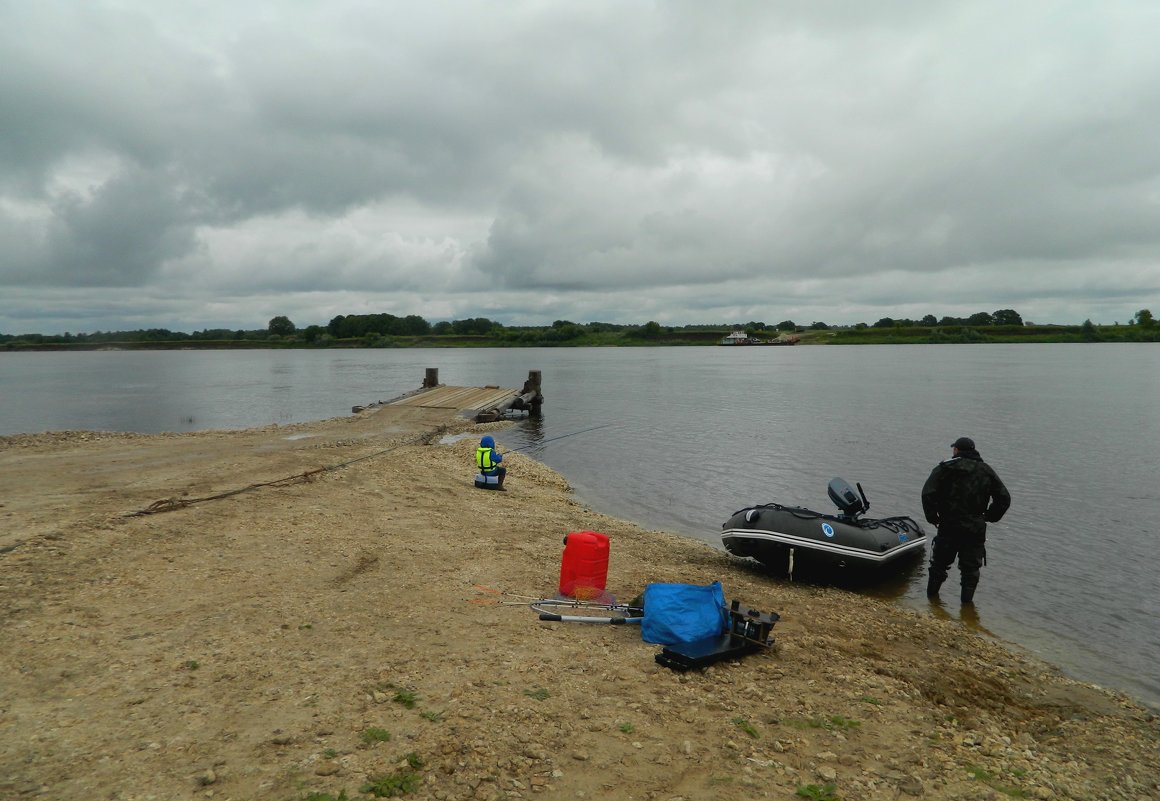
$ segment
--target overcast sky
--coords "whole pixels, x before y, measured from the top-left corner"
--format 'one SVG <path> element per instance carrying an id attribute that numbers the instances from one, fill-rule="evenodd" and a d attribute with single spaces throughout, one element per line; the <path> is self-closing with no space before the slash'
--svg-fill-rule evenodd
<path id="1" fill-rule="evenodd" d="M 511 325 L 572 322 L 873 322 L 882 317 L 960 316 L 1011 308 L 1031 322 L 1126 322 L 1140 309 L 1160 310 L 1160 2 L 830 1 L 710 3 L 636 1 L 505 2 L 0 0 L 0 333 L 53 333 L 146 328 L 263 328 L 274 315 L 287 315 L 300 327 L 356 313 L 418 314 L 431 321 L 483 316 Z"/>

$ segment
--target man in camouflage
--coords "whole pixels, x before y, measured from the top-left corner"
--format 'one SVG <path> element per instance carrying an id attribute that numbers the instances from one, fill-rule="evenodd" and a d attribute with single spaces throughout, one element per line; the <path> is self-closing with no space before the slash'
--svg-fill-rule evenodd
<path id="1" fill-rule="evenodd" d="M 942 462 L 934 468 L 922 489 L 922 504 L 926 520 L 939 528 L 933 543 L 928 576 L 927 597 L 935 598 L 957 556 L 960 575 L 962 604 L 971 604 L 986 557 L 986 522 L 998 522 L 1010 507 L 1010 494 L 994 470 L 982 460 L 973 440 L 967 437 L 961 437 L 952 444 L 952 458 Z"/>

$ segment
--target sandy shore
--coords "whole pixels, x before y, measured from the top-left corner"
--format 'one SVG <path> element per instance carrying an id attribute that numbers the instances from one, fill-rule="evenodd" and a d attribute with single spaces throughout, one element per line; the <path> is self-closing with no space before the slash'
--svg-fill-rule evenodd
<path id="1" fill-rule="evenodd" d="M 855 799 L 1159 799 L 1160 721 L 1130 699 L 1079 682 L 962 626 L 852 594 L 771 580 L 701 543 L 600 515 L 575 501 L 562 477 L 521 454 L 510 455 L 509 493 L 475 491 L 471 453 L 482 428 L 430 411 L 386 407 L 351 418 L 247 431 L 155 436 L 71 433 L 0 438 L 0 799 L 312 799 L 369 797 L 392 789 L 418 799 L 789 799 L 801 797 Z M 728 597 L 780 615 L 774 650 L 692 674 L 660 668 L 636 628 L 540 622 L 520 599 L 554 593 L 565 533 L 598 530 L 611 536 L 610 591 L 627 601 L 651 582 L 723 583 Z M 158 502 L 162 512 L 134 516 Z"/>

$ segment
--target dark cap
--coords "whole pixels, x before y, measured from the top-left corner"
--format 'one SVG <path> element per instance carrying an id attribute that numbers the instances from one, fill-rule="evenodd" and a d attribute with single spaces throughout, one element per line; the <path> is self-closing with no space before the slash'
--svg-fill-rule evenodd
<path id="1" fill-rule="evenodd" d="M 972 438 L 966 437 L 960 437 L 952 444 L 952 448 L 963 450 L 975 450 L 975 444 Z"/>

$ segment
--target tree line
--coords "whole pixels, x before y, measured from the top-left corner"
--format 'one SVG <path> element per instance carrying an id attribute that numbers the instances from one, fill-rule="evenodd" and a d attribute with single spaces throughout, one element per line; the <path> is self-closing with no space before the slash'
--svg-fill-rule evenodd
<path id="1" fill-rule="evenodd" d="M 267 329 L 270 334 L 288 336 L 300 333 L 307 342 L 328 335 L 340 340 L 369 336 L 494 335 L 510 329 L 514 331 L 554 331 L 558 334 L 580 335 L 593 332 L 636 332 L 637 336 L 644 338 L 661 331 L 662 326 L 653 320 L 641 325 L 594 322 L 581 324 L 566 320 L 556 320 L 549 326 L 507 326 L 484 317 L 438 322 L 432 325 L 416 314 L 401 318 L 390 314 L 338 315 L 325 326 L 311 325 L 299 331 L 288 317 L 280 316 L 271 319 Z M 1020 313 L 1009 308 L 991 313 L 981 312 L 965 318 L 925 316 L 919 320 L 884 318 L 869 326 L 865 323 L 854 324 L 853 328 L 879 328 L 919 326 L 935 327 L 966 326 L 1023 325 Z M 665 331 L 696 331 L 728 329 L 755 332 L 775 330 L 782 331 L 824 330 L 837 327 L 818 320 L 805 327 L 790 320 L 785 320 L 771 327 L 762 321 L 709 326 L 700 324 L 662 327 Z"/>
<path id="2" fill-rule="evenodd" d="M 1013 309 L 1003 309 L 992 312 L 981 312 L 962 318 L 929 314 L 919 319 L 884 317 L 872 324 L 833 325 L 819 320 L 805 325 L 787 319 L 772 325 L 756 320 L 726 324 L 693 324 L 682 326 L 663 326 L 653 320 L 640 325 L 602 322 L 578 323 L 561 319 L 548 326 L 511 326 L 483 317 L 477 317 L 431 323 L 419 315 L 396 316 L 388 313 L 337 315 L 325 325 L 296 326 L 287 315 L 274 316 L 263 329 L 207 329 L 187 333 L 161 328 L 54 335 L 34 334 L 11 335 L 0 333 L 0 345 L 71 345 L 191 343 L 248 346 L 300 343 L 312 346 L 326 346 L 331 344 L 388 345 L 394 338 L 459 340 L 458 345 L 481 339 L 503 345 L 550 345 L 576 343 L 615 344 L 619 341 L 664 341 L 670 344 L 694 344 L 710 342 L 728 330 L 743 330 L 753 335 L 776 333 L 839 330 L 849 334 L 894 331 L 922 336 L 929 332 L 933 341 L 945 341 L 947 337 L 968 337 L 961 341 L 985 341 L 980 333 L 965 335 L 960 332 L 1032 325 Z M 1158 331 L 1151 310 L 1141 309 L 1128 323 L 1140 338 L 1149 339 Z M 1102 339 L 1100 328 L 1087 319 L 1080 328 L 1085 340 Z"/>

